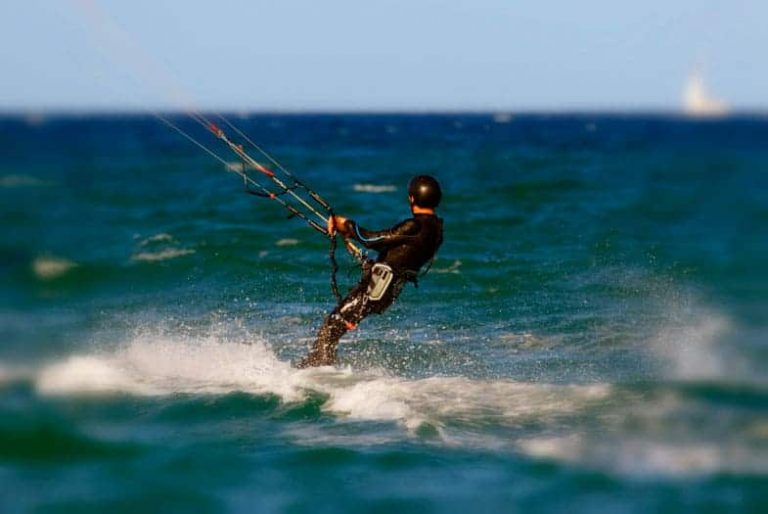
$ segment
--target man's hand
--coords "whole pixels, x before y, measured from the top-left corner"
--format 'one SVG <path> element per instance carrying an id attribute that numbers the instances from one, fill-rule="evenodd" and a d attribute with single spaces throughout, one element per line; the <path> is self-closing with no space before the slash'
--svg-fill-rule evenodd
<path id="1" fill-rule="evenodd" d="M 329 235 L 333 236 L 337 230 L 344 236 L 348 236 L 346 224 L 347 220 L 345 217 L 336 215 L 337 216 L 329 216 L 327 223 L 327 230 Z"/>

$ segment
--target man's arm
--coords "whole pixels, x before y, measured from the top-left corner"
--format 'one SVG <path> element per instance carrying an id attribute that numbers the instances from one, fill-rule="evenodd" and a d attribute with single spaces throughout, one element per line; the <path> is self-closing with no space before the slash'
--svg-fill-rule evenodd
<path id="1" fill-rule="evenodd" d="M 350 237 L 358 241 L 368 248 L 378 251 L 405 243 L 414 239 L 419 230 L 419 224 L 416 220 L 408 219 L 388 229 L 377 231 L 368 230 L 358 225 L 355 221 L 339 216 L 335 216 L 331 222 L 329 219 L 329 229 L 334 228 L 340 232 L 346 237 Z"/>

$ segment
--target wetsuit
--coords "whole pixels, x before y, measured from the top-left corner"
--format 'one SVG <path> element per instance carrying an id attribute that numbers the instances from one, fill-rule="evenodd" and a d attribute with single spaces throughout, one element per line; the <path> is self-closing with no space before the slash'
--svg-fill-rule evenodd
<path id="1" fill-rule="evenodd" d="M 351 220 L 347 220 L 344 232 L 368 248 L 379 252 L 376 261 L 368 261 L 363 267 L 363 275 L 360 281 L 325 319 L 312 349 L 300 363 L 299 367 L 329 365 L 336 362 L 338 340 L 349 330 L 354 329 L 361 320 L 371 313 L 381 314 L 395 301 L 407 281 L 416 282 L 420 268 L 432 260 L 442 242 L 443 220 L 432 214 L 417 214 L 387 230 L 377 231 L 366 230 Z"/>

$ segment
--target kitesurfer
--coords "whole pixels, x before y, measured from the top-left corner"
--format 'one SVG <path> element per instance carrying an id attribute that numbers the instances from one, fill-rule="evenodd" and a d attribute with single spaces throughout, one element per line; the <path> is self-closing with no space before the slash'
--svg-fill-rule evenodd
<path id="1" fill-rule="evenodd" d="M 376 260 L 368 260 L 363 266 L 363 273 L 360 281 L 325 319 L 312 348 L 304 359 L 297 365 L 302 368 L 335 364 L 337 360 L 337 347 L 339 340 L 347 331 L 355 329 L 362 319 L 372 313 L 381 314 L 395 301 L 407 281 L 416 283 L 420 269 L 433 259 L 443 240 L 443 221 L 434 213 L 442 197 L 440 184 L 433 176 L 421 175 L 411 179 L 408 189 L 411 217 L 386 230 L 376 231 L 364 229 L 354 221 L 338 215 L 329 216 L 327 231 L 332 236 L 337 231 L 347 238 L 353 239 L 378 253 Z"/>

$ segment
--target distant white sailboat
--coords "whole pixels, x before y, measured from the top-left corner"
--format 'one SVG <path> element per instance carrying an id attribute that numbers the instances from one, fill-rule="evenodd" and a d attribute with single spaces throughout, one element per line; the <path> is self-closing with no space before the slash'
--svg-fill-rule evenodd
<path id="1" fill-rule="evenodd" d="M 702 75 L 698 69 L 688 77 L 683 93 L 684 111 L 688 116 L 705 117 L 713 117 L 726 115 L 728 111 L 726 104 L 721 100 L 712 96 L 706 89 Z"/>
<path id="2" fill-rule="evenodd" d="M 506 124 L 504 123 L 509 123 L 512 119 L 512 114 L 508 112 L 498 112 L 493 115 L 493 119 L 495 123 Z"/>

